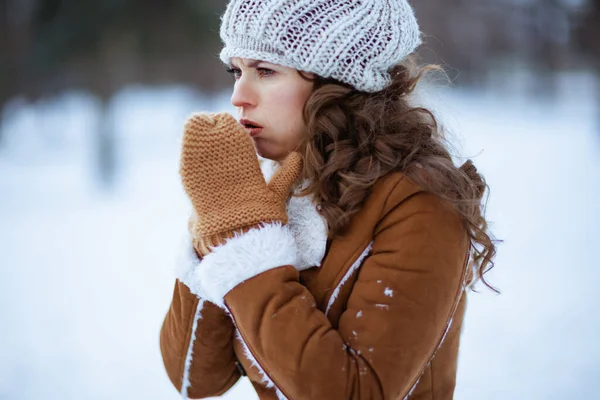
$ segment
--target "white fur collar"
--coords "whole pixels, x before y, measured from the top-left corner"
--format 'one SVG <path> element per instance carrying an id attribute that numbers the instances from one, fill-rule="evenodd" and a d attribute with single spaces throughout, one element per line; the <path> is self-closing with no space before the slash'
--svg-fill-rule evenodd
<path id="1" fill-rule="evenodd" d="M 325 219 L 319 214 L 311 197 L 306 196 L 304 197 L 291 197 L 287 204 L 288 220 L 288 226 L 294 236 L 299 252 L 299 265 L 296 266 L 300 271 L 314 266 L 320 266 L 326 250 L 327 238 L 327 224 Z M 260 159 L 261 170 L 266 181 L 268 183 L 279 167 L 277 162 L 266 159 Z M 296 191 L 296 193 L 300 191 L 306 185 L 302 184 Z"/>

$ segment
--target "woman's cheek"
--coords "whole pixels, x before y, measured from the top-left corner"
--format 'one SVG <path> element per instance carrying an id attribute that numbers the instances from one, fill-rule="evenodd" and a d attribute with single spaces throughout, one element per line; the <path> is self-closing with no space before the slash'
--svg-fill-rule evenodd
<path id="1" fill-rule="evenodd" d="M 292 129 L 290 130 L 289 143 L 288 147 L 290 151 L 295 149 L 300 143 L 306 133 L 306 126 L 301 116 L 296 118 L 296 122 Z"/>

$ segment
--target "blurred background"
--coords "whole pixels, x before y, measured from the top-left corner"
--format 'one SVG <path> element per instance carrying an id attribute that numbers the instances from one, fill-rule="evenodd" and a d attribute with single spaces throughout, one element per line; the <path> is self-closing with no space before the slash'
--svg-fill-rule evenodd
<path id="1" fill-rule="evenodd" d="M 185 118 L 194 111 L 234 111 L 229 102 L 233 81 L 219 61 L 219 18 L 227 2 L 190 0 L 0 0 L 0 399 L 180 399 L 164 372 L 158 345 L 159 328 L 170 303 L 174 279 L 173 264 L 178 243 L 186 228 L 188 205 L 178 179 L 179 143 Z M 599 313 L 600 175 L 600 0 L 422 0 L 413 2 L 426 40 L 419 52 L 423 62 L 443 64 L 451 80 L 423 84 L 419 89 L 421 102 L 435 111 L 456 148 L 457 163 L 471 157 L 492 187 L 486 214 L 497 237 L 504 240 L 488 280 L 503 292 L 498 296 L 481 286 L 478 293 L 471 293 L 461 344 L 456 399 L 598 399 L 597 379 L 600 375 Z M 244 379 L 223 398 L 252 399 L 257 397 Z"/>

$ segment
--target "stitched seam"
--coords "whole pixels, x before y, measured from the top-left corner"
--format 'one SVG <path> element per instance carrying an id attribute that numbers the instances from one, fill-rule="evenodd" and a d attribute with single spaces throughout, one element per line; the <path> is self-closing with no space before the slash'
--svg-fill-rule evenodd
<path id="1" fill-rule="evenodd" d="M 369 241 L 362 245 L 358 247 L 359 250 L 352 254 L 353 255 L 347 259 L 354 260 L 347 269 L 339 272 L 336 278 L 335 283 L 333 286 L 334 289 L 327 295 L 326 300 L 323 304 L 329 305 L 331 298 L 345 276 L 352 267 L 356 261 L 357 261 L 368 246 L 372 239 L 369 240 Z"/>
<path id="2" fill-rule="evenodd" d="M 240 372 L 236 369 L 234 370 L 233 370 L 230 376 L 225 382 L 225 383 L 222 388 L 219 389 L 215 395 L 217 397 L 222 395 L 228 391 L 237 381 L 241 376 L 241 373 L 239 376 L 236 374 Z"/>
<path id="3" fill-rule="evenodd" d="M 460 283 L 455 295 L 455 300 L 449 314 L 446 319 L 446 327 L 437 341 L 437 344 L 434 349 L 427 362 L 421 370 L 416 379 L 412 383 L 409 387 L 414 388 L 423 374 L 427 366 L 430 365 L 438 350 L 442 343 L 442 342 L 449 330 L 449 326 L 457 309 L 461 299 L 467 272 L 468 262 L 470 258 L 470 253 L 471 245 L 472 244 L 468 243 L 468 247 L 463 265 L 463 270 L 461 274 L 461 278 Z"/>
<path id="4" fill-rule="evenodd" d="M 406 179 L 407 179 L 406 175 L 402 174 L 398 180 L 393 186 L 389 192 L 386 198 L 383 203 L 383 209 L 385 209 L 387 205 L 390 198 L 400 183 L 401 183 Z M 403 203 L 406 199 L 403 199 L 399 204 Z"/>
<path id="5" fill-rule="evenodd" d="M 196 312 L 194 315 L 191 331 L 190 341 L 189 342 L 184 363 L 184 367 L 182 379 L 182 388 L 181 392 L 184 398 L 188 399 L 188 389 L 191 388 L 190 373 L 194 356 L 193 351 L 193 347 L 197 338 L 196 337 L 196 331 L 198 327 L 199 320 L 202 318 L 201 314 L 204 307 L 205 300 L 199 298 L 196 308 Z"/>
<path id="6" fill-rule="evenodd" d="M 434 400 L 434 370 L 433 366 L 434 360 L 432 360 L 429 367 L 430 368 L 431 382 L 430 387 L 431 399 Z"/>
<path id="7" fill-rule="evenodd" d="M 363 249 L 361 252 L 357 251 L 348 259 L 354 259 L 349 268 L 342 273 L 341 272 L 336 276 L 335 283 L 333 286 L 334 289 L 329 293 L 324 304 L 329 305 L 330 300 L 333 294 L 338 287 L 348 271 L 364 251 L 364 250 L 369 244 L 374 241 L 374 236 L 375 232 L 373 232 L 373 235 L 366 244 L 362 244 L 358 249 Z M 382 212 L 385 209 L 390 197 L 395 190 L 398 185 L 405 180 L 406 176 L 403 174 L 401 174 L 397 182 L 393 186 L 389 192 L 383 203 Z M 379 218 L 381 219 L 382 215 L 380 214 Z"/>
<path id="8" fill-rule="evenodd" d="M 273 384 L 275 391 L 279 390 L 283 394 L 286 399 L 290 399 L 291 397 L 287 395 L 283 389 L 278 385 L 277 385 L 275 381 L 272 377 L 267 371 L 267 370 L 259 360 L 252 348 L 249 342 L 244 335 L 242 331 L 238 327 L 238 325 L 234 315 L 230 308 L 226 305 L 232 320 L 238 332 L 240 337 L 243 341 L 249 351 L 263 371 L 264 374 L 270 379 Z"/>
<path id="9" fill-rule="evenodd" d="M 186 339 L 183 346 L 182 345 L 181 354 L 182 364 L 180 370 L 179 376 L 181 377 L 181 390 L 183 390 L 184 380 L 184 374 L 187 355 L 190 343 L 193 333 L 193 327 L 199 301 L 200 301 L 196 296 L 194 299 L 194 304 L 191 309 L 189 317 L 190 317 L 190 322 L 188 325 Z M 187 346 L 184 344 L 187 343 Z"/>
<path id="10" fill-rule="evenodd" d="M 348 269 L 334 289 L 329 296 L 325 313 L 326 317 L 327 316 L 331 308 L 339 296 L 342 288 L 345 284 L 354 274 L 358 272 L 365 261 L 372 248 L 373 241 L 370 241 L 366 247 L 360 254 Z M 335 294 L 335 298 L 333 297 Z"/>

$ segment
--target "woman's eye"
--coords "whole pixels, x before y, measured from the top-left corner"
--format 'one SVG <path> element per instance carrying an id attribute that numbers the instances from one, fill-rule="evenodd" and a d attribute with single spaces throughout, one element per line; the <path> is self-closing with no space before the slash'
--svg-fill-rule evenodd
<path id="1" fill-rule="evenodd" d="M 237 68 L 231 68 L 227 69 L 227 72 L 232 75 L 235 79 L 237 79 L 239 78 L 241 74 L 241 70 Z"/>
<path id="2" fill-rule="evenodd" d="M 267 68 L 258 68 L 257 71 L 259 72 L 260 76 L 264 77 L 266 76 L 270 76 L 274 74 L 274 71 Z"/>
<path id="3" fill-rule="evenodd" d="M 272 75 L 276 72 L 272 70 L 267 68 L 257 68 L 258 75 L 261 77 L 267 77 Z M 227 72 L 232 75 L 235 79 L 239 79 L 241 76 L 242 72 L 240 69 L 232 67 L 232 68 L 227 69 Z"/>

